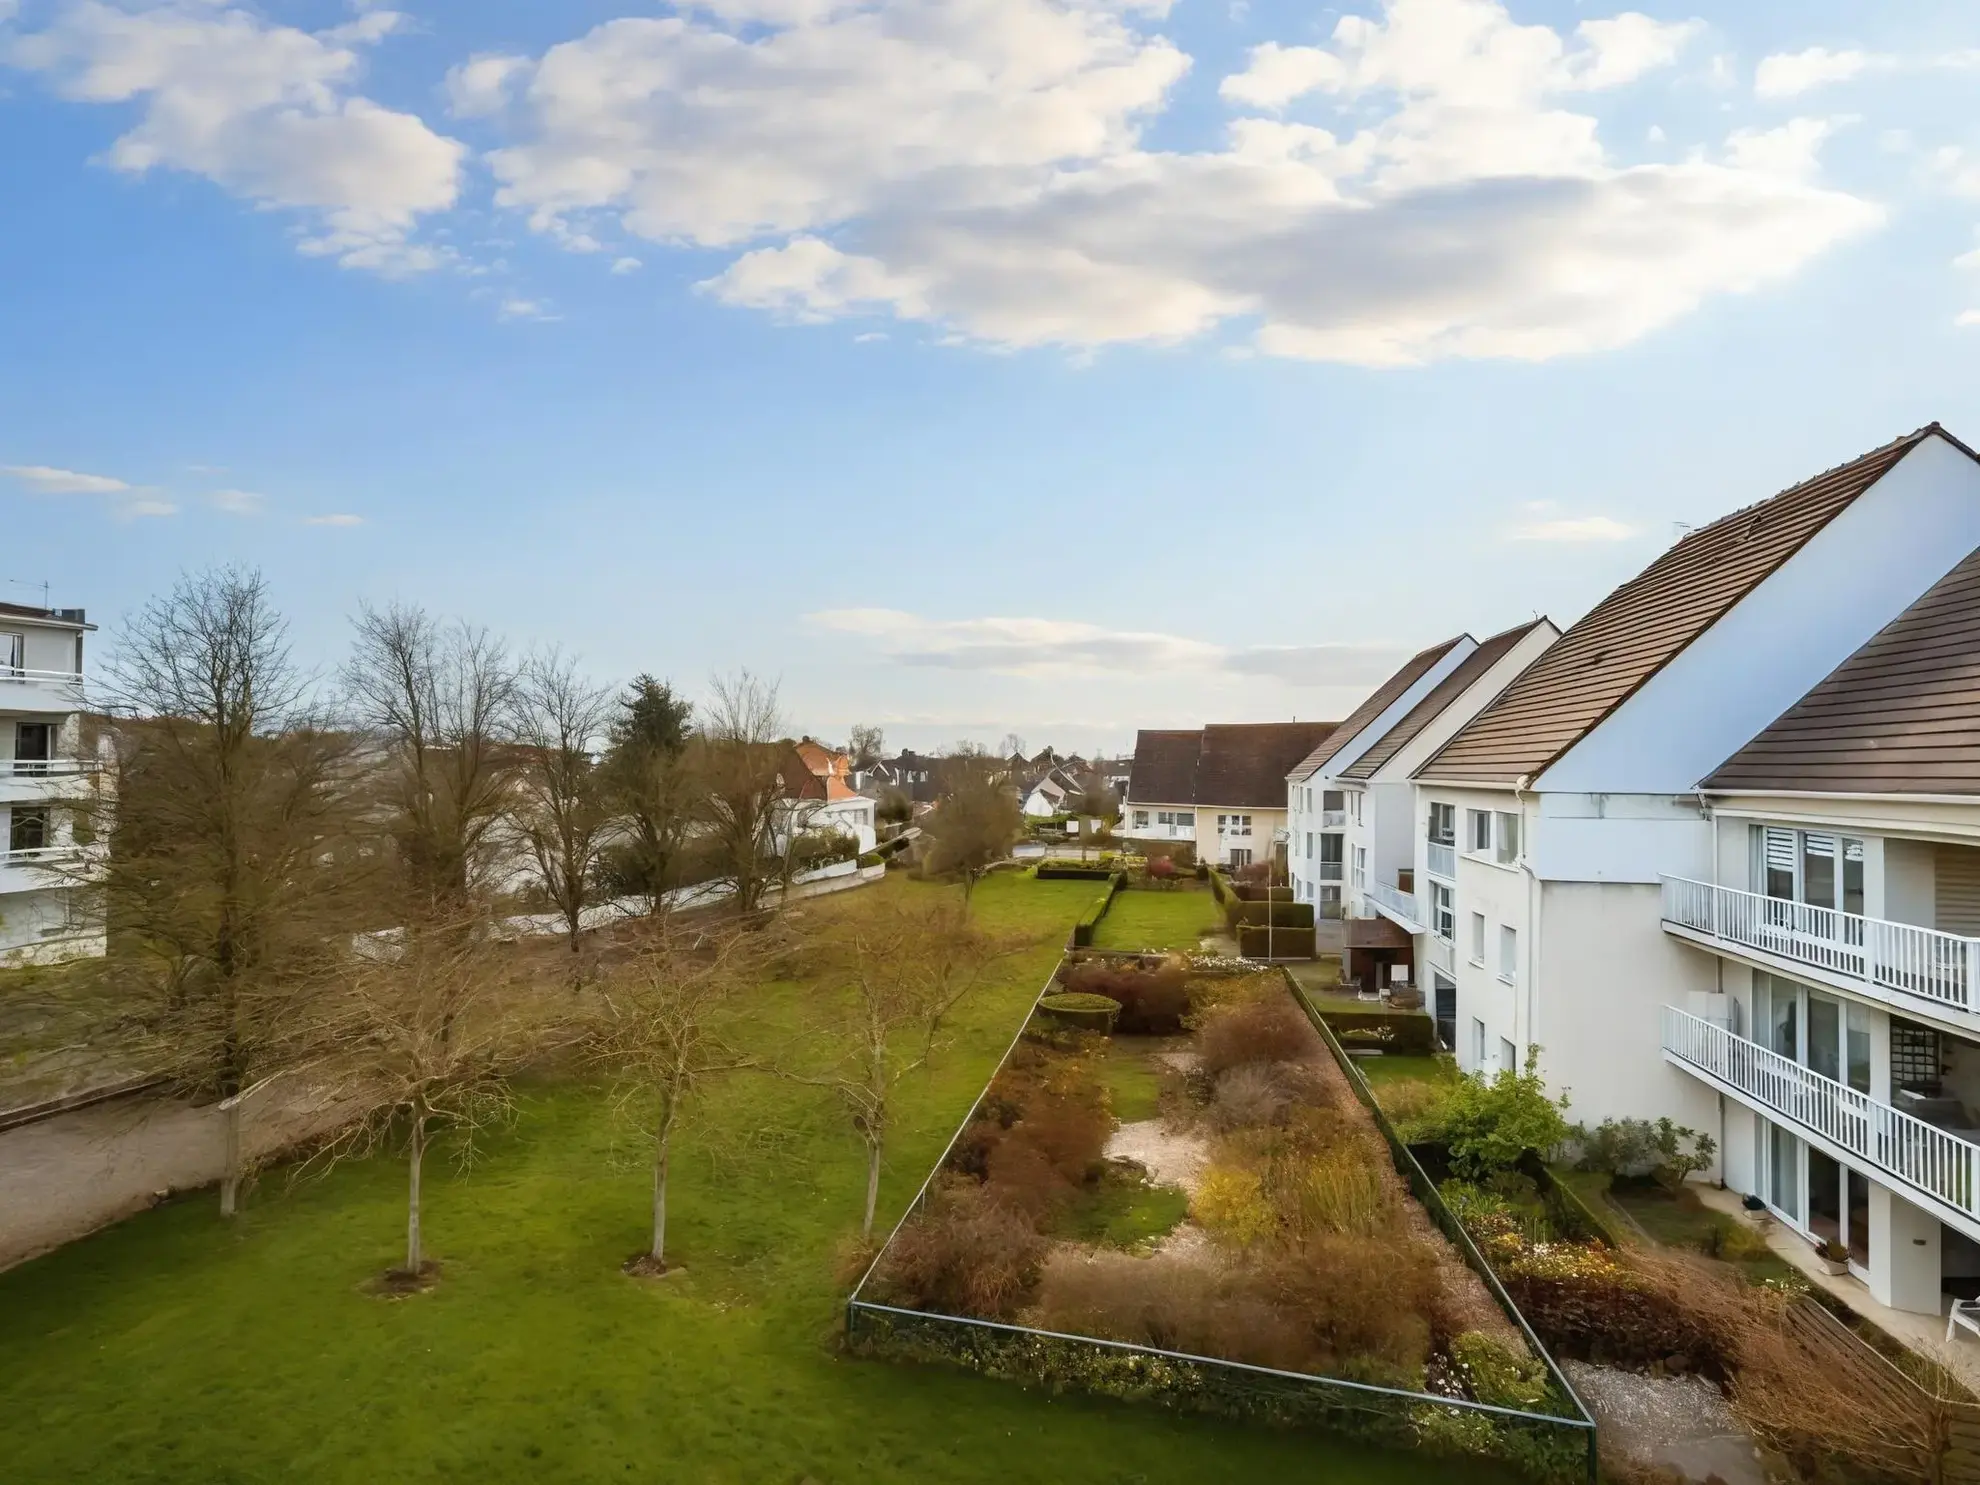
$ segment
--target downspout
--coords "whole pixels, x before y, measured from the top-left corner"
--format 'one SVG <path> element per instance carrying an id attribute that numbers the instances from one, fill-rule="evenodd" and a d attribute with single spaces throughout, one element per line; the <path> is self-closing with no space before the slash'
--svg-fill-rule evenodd
<path id="1" fill-rule="evenodd" d="M 1721 846 L 1717 813 L 1709 805 L 1701 788 L 1693 792 L 1700 812 L 1711 823 L 1711 882 L 1717 887 L 1721 860 Z M 1716 1093 L 1719 1129 L 1717 1154 L 1716 1185 L 1720 1190 L 1726 1190 L 1727 1128 L 1726 1096 L 1722 1091 Z M 1726 997 L 1724 957 L 1714 954 L 1716 992 L 1722 997 Z M 1728 1027 L 1736 1034 L 1743 1034 L 1742 1028 Z M 1731 1002 L 1726 1001 L 1727 1010 L 1733 1009 Z"/>
<path id="2" fill-rule="evenodd" d="M 1524 815 L 1525 795 L 1532 781 L 1532 774 L 1519 776 L 1514 785 L 1515 802 L 1520 811 L 1522 838 L 1520 869 L 1529 878 L 1528 969 L 1526 989 L 1527 1015 L 1526 1035 L 1520 1051 L 1520 1067 L 1524 1068 L 1528 1048 L 1538 1044 L 1537 1007 L 1541 960 L 1540 922 L 1542 889 L 1540 880 L 1530 865 L 1530 854 L 1525 845 L 1534 833 L 1527 830 Z"/>

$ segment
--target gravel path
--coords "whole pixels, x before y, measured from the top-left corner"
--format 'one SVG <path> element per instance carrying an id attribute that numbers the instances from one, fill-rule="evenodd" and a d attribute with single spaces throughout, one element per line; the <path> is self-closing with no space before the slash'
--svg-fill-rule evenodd
<path id="1" fill-rule="evenodd" d="M 1642 1464 L 1678 1471 L 1687 1481 L 1721 1480 L 1726 1485 L 1766 1485 L 1767 1477 L 1751 1439 L 1713 1383 L 1694 1375 L 1657 1378 L 1568 1360 L 1562 1367 L 1597 1421 L 1606 1447 Z"/>
<path id="2" fill-rule="evenodd" d="M 1177 1185 L 1193 1196 L 1208 1159 L 1208 1143 L 1194 1134 L 1173 1132 L 1159 1119 L 1120 1125 L 1109 1139 L 1104 1151 L 1107 1158 L 1122 1158 L 1137 1161 L 1147 1170 L 1149 1181 L 1156 1185 Z"/>

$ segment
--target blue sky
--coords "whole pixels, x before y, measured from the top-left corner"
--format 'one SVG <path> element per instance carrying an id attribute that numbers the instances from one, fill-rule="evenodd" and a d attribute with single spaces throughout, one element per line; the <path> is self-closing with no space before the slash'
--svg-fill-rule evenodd
<path id="1" fill-rule="evenodd" d="M 865 719 L 916 745 L 1004 732 L 1086 748 L 1126 742 L 1136 726 L 1342 714 L 1397 654 L 1464 628 L 1481 635 L 1542 611 L 1568 622 L 1673 535 L 1932 419 L 1980 440 L 1980 9 L 1960 3 L 1590 4 L 1377 0 L 1341 7 L 1185 0 L 710 0 L 709 5 L 171 0 L 0 0 L 0 500 L 8 519 L 0 569 L 110 622 L 186 568 L 237 560 L 265 569 L 310 664 L 334 665 L 356 602 L 402 598 L 578 653 L 606 680 L 649 669 L 694 688 L 739 665 L 778 677 L 793 726 L 830 735 Z"/>

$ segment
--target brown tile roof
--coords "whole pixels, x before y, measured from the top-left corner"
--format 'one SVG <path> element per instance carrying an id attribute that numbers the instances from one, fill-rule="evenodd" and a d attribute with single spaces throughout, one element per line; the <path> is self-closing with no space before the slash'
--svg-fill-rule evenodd
<path id="1" fill-rule="evenodd" d="M 1704 783 L 1705 789 L 1831 793 L 1980 794 L 1980 550 L 1964 560 L 1797 703 L 1717 769 Z"/>
<path id="2" fill-rule="evenodd" d="M 1342 774 L 1344 778 L 1366 781 L 1536 628 L 1550 621 L 1543 617 L 1489 637 L 1456 668 Z"/>
<path id="3" fill-rule="evenodd" d="M 1141 804 L 1184 804 L 1246 808 L 1283 808 L 1286 800 L 1286 774 L 1293 764 L 1321 743 L 1338 725 L 1324 721 L 1256 724 L 1211 724 L 1198 731 L 1146 730 L 1139 732 L 1129 787 L 1130 802 Z"/>
<path id="4" fill-rule="evenodd" d="M 1302 782 L 1317 773 L 1332 754 L 1348 743 L 1387 709 L 1466 636 L 1459 635 L 1423 650 L 1408 659 L 1338 726 L 1327 741 L 1300 761 L 1288 774 L 1289 782 Z"/>
<path id="5" fill-rule="evenodd" d="M 1691 533 L 1599 603 L 1421 769 L 1418 778 L 1510 782 L 1541 773 L 1616 709 L 1924 439 L 1936 435 L 1969 453 L 1935 423 Z"/>

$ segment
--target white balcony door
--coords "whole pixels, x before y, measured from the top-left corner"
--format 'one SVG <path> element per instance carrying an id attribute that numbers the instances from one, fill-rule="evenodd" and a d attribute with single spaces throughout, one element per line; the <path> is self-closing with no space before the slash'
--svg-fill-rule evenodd
<path id="1" fill-rule="evenodd" d="M 1851 1266 L 1866 1274 L 1869 1263 L 1869 1180 L 1770 1121 L 1765 1121 L 1758 1161 L 1765 1172 L 1765 1197 L 1778 1214 L 1819 1241 L 1833 1241 L 1848 1250 Z M 1755 1020 L 1763 1045 L 1824 1077 L 1867 1095 L 1871 1088 L 1871 1030 L 1868 1010 L 1780 977 L 1755 973 Z M 1868 1147 L 1867 1130 L 1838 1131 L 1845 1145 Z M 1846 1106 L 1838 1105 L 1833 1116 L 1851 1118 Z"/>

